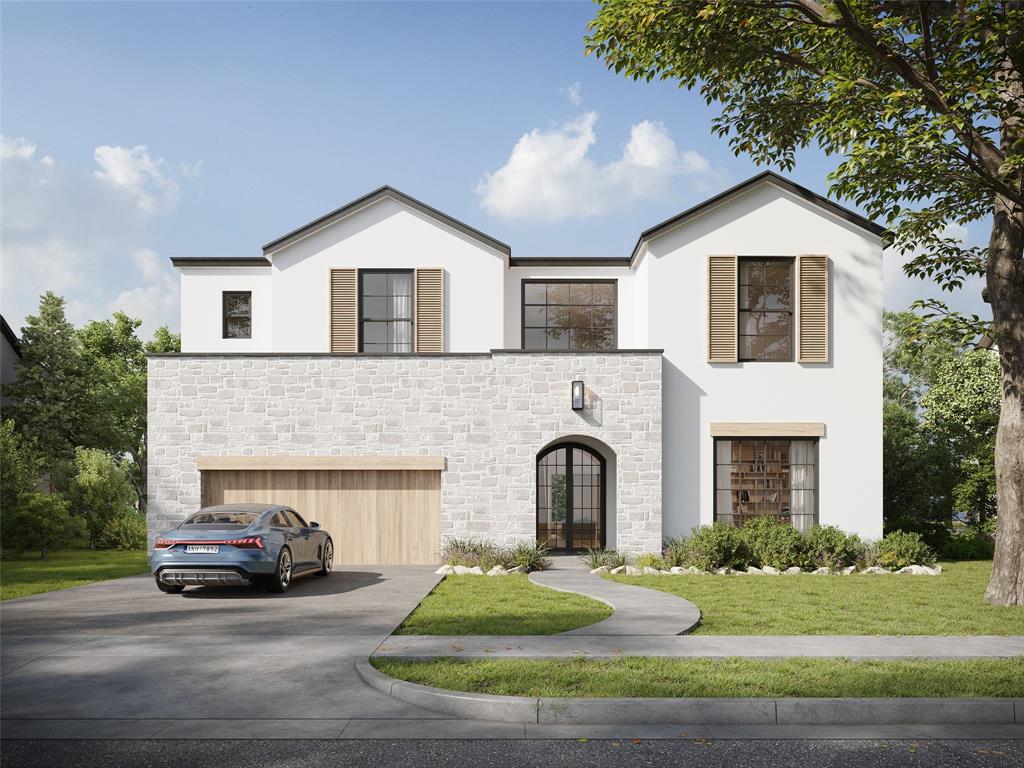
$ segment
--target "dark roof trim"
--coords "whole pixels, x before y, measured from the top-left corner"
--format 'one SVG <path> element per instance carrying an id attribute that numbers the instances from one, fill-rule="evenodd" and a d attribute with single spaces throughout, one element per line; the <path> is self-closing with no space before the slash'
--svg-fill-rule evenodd
<path id="1" fill-rule="evenodd" d="M 175 268 L 185 267 L 267 267 L 271 266 L 270 260 L 264 257 L 171 257 L 171 263 Z"/>
<path id="2" fill-rule="evenodd" d="M 574 267 L 629 267 L 632 260 L 628 257 L 520 257 L 518 258 L 510 258 L 509 267 L 561 267 L 565 266 Z"/>
<path id="3" fill-rule="evenodd" d="M 494 249 L 507 256 L 511 254 L 510 246 L 392 187 L 386 185 L 345 205 L 263 246 L 264 254 L 281 249 L 347 216 L 384 198 L 394 199 Z"/>
<path id="4" fill-rule="evenodd" d="M 631 254 L 630 263 L 635 260 L 643 243 L 680 225 L 710 208 L 746 190 L 766 181 L 771 182 L 797 196 L 822 208 L 836 216 L 885 240 L 891 239 L 890 232 L 884 227 L 772 171 L 768 170 L 761 173 L 712 197 L 685 211 L 642 232 Z"/>
<path id="5" fill-rule="evenodd" d="M 20 340 L 8 323 L 0 314 L 0 329 L 4 338 L 7 340 L 19 358 L 22 356 L 21 345 Z"/>
<path id="6" fill-rule="evenodd" d="M 493 349 L 482 352 L 410 353 L 342 353 L 320 352 L 175 352 L 147 353 L 146 358 L 352 358 L 356 359 L 375 358 L 409 359 L 414 358 L 460 358 L 491 357 L 496 354 L 507 355 L 559 355 L 564 356 L 581 355 L 662 354 L 664 349 L 639 349 L 627 348 L 608 350 L 529 350 L 510 348 L 508 349 Z"/>

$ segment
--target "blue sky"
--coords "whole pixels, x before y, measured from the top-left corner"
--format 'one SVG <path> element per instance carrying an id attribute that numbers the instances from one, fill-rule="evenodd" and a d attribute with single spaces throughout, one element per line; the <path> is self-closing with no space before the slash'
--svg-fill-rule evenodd
<path id="1" fill-rule="evenodd" d="M 166 261 L 172 255 L 257 255 L 262 244 L 382 184 L 391 184 L 510 244 L 515 255 L 617 255 L 627 253 L 641 230 L 760 170 L 709 132 L 715 108 L 669 83 L 636 83 L 611 73 L 584 52 L 582 40 L 594 7 L 589 3 L 357 3 L 2 4 L 2 246 L 3 313 L 16 329 L 46 288 L 65 295 L 74 322 L 105 316 L 119 306 L 144 319 L 146 332 L 165 322 L 177 327 L 176 277 Z M 929 284 L 902 279 L 895 258 L 887 269 L 887 306 L 902 309 L 915 297 L 940 294 Z M 802 153 L 792 179 L 822 193 L 835 161 L 812 151 Z M 975 285 L 955 303 L 981 312 Z M 966 233 L 971 242 L 984 234 L 979 224 Z"/>

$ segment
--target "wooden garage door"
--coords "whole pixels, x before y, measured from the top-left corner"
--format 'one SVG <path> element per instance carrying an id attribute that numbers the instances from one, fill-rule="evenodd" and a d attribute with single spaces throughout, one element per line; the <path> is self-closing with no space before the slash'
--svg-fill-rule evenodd
<path id="1" fill-rule="evenodd" d="M 202 502 L 204 506 L 244 502 L 279 504 L 293 507 L 308 520 L 315 520 L 331 534 L 335 549 L 335 564 L 433 564 L 440 560 L 440 470 L 252 470 L 246 469 L 202 470 Z"/>

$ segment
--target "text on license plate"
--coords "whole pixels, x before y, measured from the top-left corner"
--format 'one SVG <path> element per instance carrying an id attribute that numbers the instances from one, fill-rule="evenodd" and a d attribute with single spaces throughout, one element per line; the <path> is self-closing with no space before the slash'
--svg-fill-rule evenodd
<path id="1" fill-rule="evenodd" d="M 215 545 L 186 545 L 185 551 L 188 553 L 215 554 L 219 552 L 219 546 Z"/>

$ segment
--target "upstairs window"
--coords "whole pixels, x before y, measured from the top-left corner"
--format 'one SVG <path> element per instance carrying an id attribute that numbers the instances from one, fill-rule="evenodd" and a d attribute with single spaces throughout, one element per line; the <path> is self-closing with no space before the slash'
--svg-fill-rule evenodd
<path id="1" fill-rule="evenodd" d="M 222 312 L 223 322 L 222 331 L 224 339 L 250 339 L 252 328 L 252 304 L 250 291 L 224 291 L 222 297 Z"/>
<path id="2" fill-rule="evenodd" d="M 359 270 L 359 314 L 360 320 L 359 351 L 371 353 L 413 353 L 413 270 Z"/>
<path id="3" fill-rule="evenodd" d="M 523 280 L 522 346 L 527 350 L 612 350 L 616 348 L 616 281 Z"/>
<path id="4" fill-rule="evenodd" d="M 740 361 L 793 361 L 793 260 L 788 258 L 740 258 L 738 264 L 738 357 Z"/>

